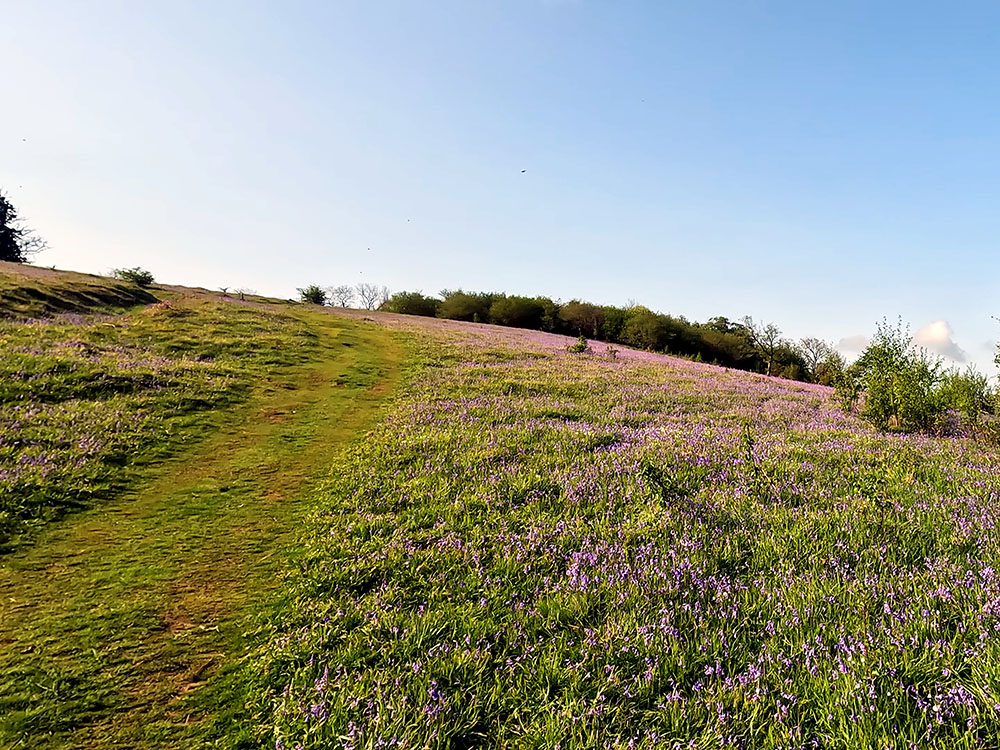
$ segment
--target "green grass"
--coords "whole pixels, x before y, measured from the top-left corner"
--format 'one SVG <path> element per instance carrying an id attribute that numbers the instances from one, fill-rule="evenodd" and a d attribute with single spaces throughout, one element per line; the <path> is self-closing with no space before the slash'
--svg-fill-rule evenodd
<path id="1" fill-rule="evenodd" d="M 0 322 L 0 369 L 5 375 L 0 384 L 0 545 L 70 510 L 98 503 L 129 484 L 136 470 L 159 459 L 193 438 L 202 427 L 203 414 L 241 402 L 249 396 L 254 384 L 274 371 L 322 356 L 315 330 L 301 318 L 266 309 L 211 300 L 183 299 L 138 309 L 127 315 L 102 318 L 59 318 L 28 323 Z"/>
<path id="2" fill-rule="evenodd" d="M 997 747 L 1000 742 L 1000 480 L 1000 466 L 991 447 L 968 440 L 882 434 L 835 408 L 829 389 L 750 376 L 666 358 L 612 361 L 551 348 L 540 355 L 529 334 L 495 333 L 483 341 L 420 345 L 436 362 L 412 382 L 385 422 L 352 450 L 339 473 L 324 487 L 307 536 L 300 572 L 290 582 L 295 599 L 258 661 L 254 697 L 264 719 L 258 730 L 264 747 L 454 748 L 954 748 Z"/>
<path id="3" fill-rule="evenodd" d="M 396 338 L 379 328 L 299 307 L 279 309 L 186 297 L 117 317 L 0 326 L 3 368 L 20 375 L 3 380 L 0 413 L 7 421 L 0 456 L 9 466 L 28 446 L 59 464 L 58 471 L 13 479 L 33 491 L 6 493 L 6 531 L 14 550 L 0 557 L 0 748 L 205 747 L 238 743 L 246 731 L 240 660 L 256 642 L 251 634 L 262 613 L 280 599 L 279 582 L 289 563 L 291 532 L 307 507 L 308 488 L 327 473 L 340 447 L 362 433 L 399 376 L 401 350 Z M 103 445 L 93 450 L 86 440 L 99 437 Z"/>
<path id="4" fill-rule="evenodd" d="M 20 319 L 44 317 L 64 313 L 113 313 L 139 305 L 151 304 L 157 302 L 156 290 L 144 289 L 135 284 L 93 275 L 39 268 L 0 261 L 0 316 Z"/>

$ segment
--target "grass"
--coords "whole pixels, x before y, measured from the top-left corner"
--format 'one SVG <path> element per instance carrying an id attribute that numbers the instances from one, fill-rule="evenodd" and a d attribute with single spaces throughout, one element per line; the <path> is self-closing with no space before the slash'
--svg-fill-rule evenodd
<path id="1" fill-rule="evenodd" d="M 571 352 L 564 336 L 370 313 L 332 315 L 315 308 L 233 303 L 210 295 L 159 289 L 163 302 L 121 315 L 0 324 L 0 497 L 8 552 L 0 559 L 0 747 L 5 748 L 455 748 L 965 748 L 1000 746 L 1000 464 L 991 447 L 969 439 L 881 433 L 836 408 L 830 390 L 630 350 Z"/>
<path id="2" fill-rule="evenodd" d="M 0 316 L 18 319 L 37 318 L 66 313 L 114 313 L 133 307 L 157 302 L 157 297 L 149 290 L 144 289 L 135 284 L 87 274 L 52 270 L 0 261 Z"/>
<path id="3" fill-rule="evenodd" d="M 125 316 L 95 318 L 68 317 L 27 322 L 0 322 L 0 369 L 6 374 L 0 385 L 0 545 L 70 510 L 91 505 L 129 485 L 136 470 L 167 455 L 202 429 L 202 414 L 244 401 L 258 378 L 302 359 L 315 359 L 319 353 L 316 332 L 301 319 L 257 307 L 210 300 L 182 300 L 145 307 Z"/>
<path id="4" fill-rule="evenodd" d="M 991 449 L 968 440 L 880 434 L 834 407 L 830 390 L 626 351 L 618 359 L 565 352 L 565 343 L 517 332 L 463 333 L 422 333 L 429 360 L 383 424 L 353 450 L 339 473 L 322 489 L 293 588 L 295 607 L 283 613 L 256 664 L 260 746 L 279 748 L 801 748 L 994 747 L 1000 745 L 1000 544 L 997 537 L 1000 465 Z"/>
<path id="5" fill-rule="evenodd" d="M 380 329 L 300 307 L 278 310 L 187 296 L 117 317 L 68 319 L 1 326 L 3 367 L 18 376 L 4 379 L 0 410 L 3 425 L 0 461 L 6 461 L 5 528 L 11 550 L 0 561 L 0 748 L 207 747 L 237 743 L 245 731 L 240 661 L 252 644 L 255 619 L 279 597 L 280 573 L 288 567 L 290 533 L 305 510 L 309 486 L 327 473 L 340 446 L 364 430 L 399 375 L 401 351 L 395 337 Z M 23 455 L 45 456 L 54 469 L 42 473 L 18 469 Z"/>

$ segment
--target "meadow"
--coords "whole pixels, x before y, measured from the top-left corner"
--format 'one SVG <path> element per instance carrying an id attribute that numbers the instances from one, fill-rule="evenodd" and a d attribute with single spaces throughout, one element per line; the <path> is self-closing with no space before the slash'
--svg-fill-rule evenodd
<path id="1" fill-rule="evenodd" d="M 0 343 L 0 682 L 0 748 L 14 750 L 229 747 L 241 744 L 249 718 L 243 711 L 245 688 L 238 666 L 259 643 L 255 621 L 282 600 L 281 584 L 314 480 L 327 474 L 340 445 L 367 431 L 380 403 L 399 377 L 401 346 L 390 332 L 320 311 L 256 297 L 245 302 L 219 293 L 157 286 L 147 291 L 80 274 L 0 267 Z"/>
<path id="2" fill-rule="evenodd" d="M 182 298 L 141 308 L 129 315 L 94 315 L 64 314 L 46 318 L 0 320 L 0 466 L 0 546 L 70 510 L 91 506 L 128 486 L 140 467 L 161 460 L 186 442 L 202 414 L 246 400 L 252 383 L 269 369 L 284 367 L 308 352 L 316 337 L 302 321 L 252 306 Z"/>
<path id="3" fill-rule="evenodd" d="M 379 426 L 344 454 L 330 480 L 317 492 L 300 568 L 288 581 L 290 601 L 253 665 L 260 742 L 277 750 L 329 748 L 940 748 L 1000 746 L 1000 584 L 998 576 L 998 462 L 994 450 L 970 439 L 880 433 L 836 406 L 830 390 L 636 351 L 569 353 L 561 336 L 377 315 L 384 324 L 406 329 L 422 354 L 421 365 Z"/>
<path id="4" fill-rule="evenodd" d="M 571 352 L 573 339 L 555 334 L 389 314 L 243 302 L 217 295 L 156 288 L 156 302 L 121 313 L 118 292 L 87 312 L 0 323 L 0 587 L 0 747 L 325 748 L 987 748 L 1000 746 L 1000 588 L 997 534 L 1000 462 L 992 445 L 977 439 L 882 432 L 840 408 L 831 389 L 592 342 L 587 352 Z"/>

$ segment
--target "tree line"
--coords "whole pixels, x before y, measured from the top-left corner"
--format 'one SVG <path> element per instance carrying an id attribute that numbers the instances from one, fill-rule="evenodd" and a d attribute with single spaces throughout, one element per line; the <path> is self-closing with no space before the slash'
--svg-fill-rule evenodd
<path id="1" fill-rule="evenodd" d="M 748 316 L 735 321 L 721 316 L 702 323 L 690 321 L 684 317 L 657 312 L 635 303 L 624 307 L 596 304 L 577 299 L 563 302 L 540 296 L 532 297 L 492 292 L 469 292 L 462 290 L 443 290 L 437 298 L 417 291 L 403 291 L 390 294 L 386 288 L 373 285 L 325 288 L 313 285 L 299 290 L 303 301 L 347 306 L 357 300 L 367 309 L 536 330 L 575 336 L 657 352 L 667 353 L 699 361 L 786 378 L 832 385 L 845 367 L 844 361 L 829 343 L 816 338 L 807 338 L 794 342 L 784 337 L 777 325 L 759 322 Z M 368 287 L 362 295 L 361 286 Z"/>

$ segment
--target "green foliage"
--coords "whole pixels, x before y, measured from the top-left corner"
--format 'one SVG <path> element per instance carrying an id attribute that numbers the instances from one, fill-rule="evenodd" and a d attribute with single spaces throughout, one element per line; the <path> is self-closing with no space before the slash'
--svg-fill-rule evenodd
<path id="1" fill-rule="evenodd" d="M 567 347 L 568 352 L 577 354 L 590 352 L 591 350 L 588 340 L 585 336 L 581 335 L 575 343 Z"/>
<path id="2" fill-rule="evenodd" d="M 954 410 L 961 415 L 967 424 L 975 424 L 979 419 L 980 415 L 993 412 L 993 395 L 986 376 L 970 365 L 964 372 L 954 369 L 944 373 L 938 387 L 937 395 L 944 408 Z"/>
<path id="3" fill-rule="evenodd" d="M 974 371 L 943 373 L 941 362 L 913 344 L 909 332 L 900 322 L 893 328 L 883 321 L 877 328 L 871 342 L 856 362 L 837 376 L 836 391 L 845 407 L 860 404 L 860 415 L 881 428 L 907 431 L 916 430 L 930 430 L 941 426 L 947 410 L 958 410 L 971 422 L 987 407 L 987 383 L 985 378 Z"/>
<path id="4" fill-rule="evenodd" d="M 655 314 L 646 307 L 636 306 L 628 309 L 621 333 L 621 342 L 631 347 L 656 351 L 661 351 L 666 348 L 669 333 L 665 316 Z"/>
<path id="5" fill-rule="evenodd" d="M 812 372 L 812 381 L 827 386 L 834 386 L 843 380 L 844 372 L 847 366 L 843 356 L 838 352 L 831 350 L 823 359 L 816 364 L 815 368 Z"/>
<path id="6" fill-rule="evenodd" d="M 300 301 L 310 304 L 323 305 L 327 302 L 327 290 L 317 285 L 313 284 L 303 288 L 297 288 L 300 296 Z"/>
<path id="7" fill-rule="evenodd" d="M 437 310 L 437 317 L 448 319 L 485 323 L 489 321 L 490 310 L 497 295 L 490 293 L 467 293 L 461 290 L 454 291 L 444 290 L 442 294 L 443 300 Z"/>
<path id="8" fill-rule="evenodd" d="M 155 280 L 152 273 L 139 267 L 132 268 L 122 268 L 111 270 L 111 276 L 116 279 L 132 283 L 144 288 L 151 286 Z"/>
<path id="9" fill-rule="evenodd" d="M 506 326 L 538 330 L 542 329 L 546 311 L 545 306 L 541 299 L 518 296 L 499 295 L 493 302 L 489 311 L 489 319 L 492 323 Z"/>
<path id="10" fill-rule="evenodd" d="M 599 306 L 574 299 L 562 306 L 559 313 L 559 318 L 568 330 L 580 335 L 595 337 L 599 335 L 601 326 L 604 320 L 604 310 Z"/>
<path id="11" fill-rule="evenodd" d="M 419 292 L 404 292 L 394 293 L 380 308 L 386 311 L 401 314 L 414 315 L 432 317 L 436 316 L 441 303 L 438 299 L 426 296 Z"/>

